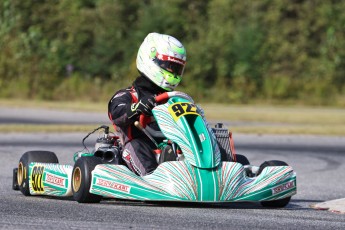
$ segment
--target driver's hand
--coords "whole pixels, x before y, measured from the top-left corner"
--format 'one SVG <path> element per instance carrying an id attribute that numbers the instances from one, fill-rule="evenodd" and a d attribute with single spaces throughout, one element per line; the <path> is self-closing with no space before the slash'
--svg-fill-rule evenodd
<path id="1" fill-rule="evenodd" d="M 133 103 L 130 108 L 127 114 L 128 114 L 128 117 L 133 120 L 137 120 L 140 114 L 143 114 L 147 116 L 152 116 L 152 109 L 156 106 L 156 102 L 154 96 L 145 96 L 147 97 L 143 97 L 138 103 Z"/>

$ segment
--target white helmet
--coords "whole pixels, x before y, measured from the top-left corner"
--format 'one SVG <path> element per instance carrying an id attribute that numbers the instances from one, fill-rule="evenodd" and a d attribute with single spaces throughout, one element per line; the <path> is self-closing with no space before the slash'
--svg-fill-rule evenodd
<path id="1" fill-rule="evenodd" d="M 146 36 L 138 51 L 137 58 L 136 62 L 139 72 L 148 78 L 157 85 L 167 91 L 173 91 L 175 87 L 179 84 L 182 78 L 183 73 L 186 62 L 186 51 L 183 45 L 175 38 L 171 36 L 162 34 L 155 33 L 151 33 Z"/>

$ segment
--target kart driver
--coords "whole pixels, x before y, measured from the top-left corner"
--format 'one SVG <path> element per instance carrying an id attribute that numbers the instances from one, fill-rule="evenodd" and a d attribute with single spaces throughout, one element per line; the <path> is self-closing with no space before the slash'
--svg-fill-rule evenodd
<path id="1" fill-rule="evenodd" d="M 122 158 L 130 169 L 141 177 L 154 171 L 158 165 L 153 150 L 157 148 L 154 143 L 140 130 L 133 123 L 138 120 L 141 114 L 152 117 L 152 109 L 156 104 L 154 98 L 155 96 L 168 91 L 173 91 L 181 81 L 186 61 L 186 51 L 183 45 L 174 37 L 167 35 L 155 33 L 150 33 L 145 38 L 138 51 L 136 62 L 137 68 L 140 74 L 129 88 L 118 90 L 108 103 L 108 111 L 109 117 L 120 137 L 123 147 Z M 149 127 L 159 130 L 156 122 L 149 123 Z"/>

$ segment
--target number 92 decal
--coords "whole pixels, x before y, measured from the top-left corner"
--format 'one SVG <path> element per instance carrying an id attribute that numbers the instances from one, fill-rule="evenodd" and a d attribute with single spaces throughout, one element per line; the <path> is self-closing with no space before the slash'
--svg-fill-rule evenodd
<path id="1" fill-rule="evenodd" d="M 175 121 L 179 119 L 182 116 L 189 114 L 199 115 L 196 110 L 197 110 L 196 106 L 194 104 L 186 102 L 178 102 L 169 106 L 168 109 L 170 113 L 173 117 Z"/>

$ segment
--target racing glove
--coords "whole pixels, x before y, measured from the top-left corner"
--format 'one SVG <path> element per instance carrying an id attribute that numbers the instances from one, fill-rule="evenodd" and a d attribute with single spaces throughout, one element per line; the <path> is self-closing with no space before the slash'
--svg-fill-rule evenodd
<path id="1" fill-rule="evenodd" d="M 156 102 L 155 101 L 154 96 L 145 96 L 147 97 L 143 97 L 138 103 L 133 103 L 128 109 L 127 114 L 129 119 L 134 120 L 138 120 L 140 114 L 143 114 L 147 116 L 152 116 L 152 109 L 156 106 Z"/>

